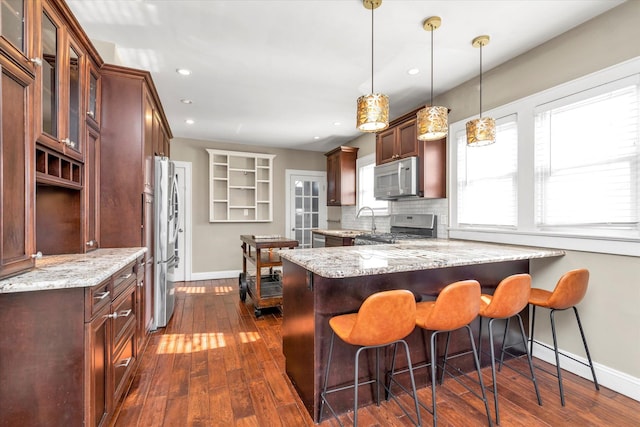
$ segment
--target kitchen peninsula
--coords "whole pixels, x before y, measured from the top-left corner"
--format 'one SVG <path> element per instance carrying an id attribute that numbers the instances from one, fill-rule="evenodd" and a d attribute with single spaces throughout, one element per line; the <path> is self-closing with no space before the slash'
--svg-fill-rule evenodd
<path id="1" fill-rule="evenodd" d="M 529 260 L 534 258 L 557 257 L 564 255 L 562 250 L 450 240 L 426 239 L 422 240 L 406 240 L 401 243 L 380 245 L 289 250 L 281 252 L 284 273 L 283 294 L 283 350 L 286 360 L 286 371 L 314 421 L 318 422 L 323 370 L 326 365 L 331 332 L 328 322 L 332 316 L 357 311 L 364 299 L 375 292 L 391 289 L 408 289 L 414 293 L 417 301 L 434 299 L 444 286 L 457 280 L 474 279 L 479 281 L 485 293 L 491 293 L 502 279 L 512 274 L 529 273 Z M 334 360 L 338 360 L 342 370 L 330 373 L 329 387 L 352 380 L 354 348 L 346 345 L 337 345 L 334 349 Z M 416 330 L 408 338 L 413 363 L 417 364 L 426 360 L 424 339 L 420 331 Z M 353 393 L 347 390 L 336 397 L 338 412 L 345 412 L 353 406 Z M 467 349 L 453 333 L 450 354 Z M 372 399 L 371 390 L 361 390 L 362 399 Z M 371 368 L 367 362 L 361 364 L 361 376 Z M 474 328 L 477 335 L 477 323 Z"/>

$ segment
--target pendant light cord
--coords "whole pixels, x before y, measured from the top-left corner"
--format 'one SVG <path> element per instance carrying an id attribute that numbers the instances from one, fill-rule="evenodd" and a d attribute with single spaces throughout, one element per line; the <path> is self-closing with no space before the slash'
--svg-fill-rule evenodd
<path id="1" fill-rule="evenodd" d="M 480 120 L 482 117 L 482 52 L 483 44 L 485 43 L 480 43 L 480 74 L 479 81 L 480 85 L 479 98 L 479 102 Z"/>
<path id="2" fill-rule="evenodd" d="M 431 24 L 431 77 L 430 98 L 430 106 L 433 106 L 433 55 L 433 50 L 434 52 L 433 43 L 433 33 L 435 30 Z"/>
<path id="3" fill-rule="evenodd" d="M 374 79 L 373 81 L 374 73 L 374 8 L 372 5 L 371 10 L 371 93 L 374 94 Z"/>

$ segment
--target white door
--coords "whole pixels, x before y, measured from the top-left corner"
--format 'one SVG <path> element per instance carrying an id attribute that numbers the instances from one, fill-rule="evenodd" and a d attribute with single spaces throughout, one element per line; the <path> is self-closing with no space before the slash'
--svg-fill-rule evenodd
<path id="1" fill-rule="evenodd" d="M 311 229 L 327 228 L 326 182 L 326 171 L 312 171 L 286 170 L 286 176 L 287 195 L 286 204 L 287 217 L 286 222 L 287 237 L 298 241 L 298 248 L 310 248 L 312 244 Z"/>
<path id="2" fill-rule="evenodd" d="M 190 280 L 190 272 L 191 254 L 190 247 L 191 225 L 190 221 L 191 215 L 191 202 L 190 194 L 191 190 L 190 186 L 191 178 L 191 162 L 175 162 L 175 171 L 178 190 L 178 221 L 178 229 L 177 238 L 175 242 L 175 247 L 179 260 L 174 269 L 174 282 L 180 282 Z"/>

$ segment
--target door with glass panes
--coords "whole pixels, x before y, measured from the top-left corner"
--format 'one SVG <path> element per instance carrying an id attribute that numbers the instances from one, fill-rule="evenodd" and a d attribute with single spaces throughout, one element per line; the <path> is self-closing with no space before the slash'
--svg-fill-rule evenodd
<path id="1" fill-rule="evenodd" d="M 312 229 L 326 228 L 327 224 L 326 217 L 326 175 L 324 172 L 302 171 L 304 173 L 294 173 L 290 174 L 288 183 L 289 191 L 287 196 L 289 209 L 288 216 L 288 237 L 297 240 L 299 248 L 312 248 Z"/>

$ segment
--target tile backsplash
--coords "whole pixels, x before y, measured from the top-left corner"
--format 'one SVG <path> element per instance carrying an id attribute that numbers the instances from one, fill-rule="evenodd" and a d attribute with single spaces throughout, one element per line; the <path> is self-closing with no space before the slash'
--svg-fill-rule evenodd
<path id="1" fill-rule="evenodd" d="M 390 214 L 424 214 L 431 213 L 437 215 L 437 234 L 438 238 L 448 238 L 448 199 L 421 199 L 419 198 L 406 200 L 390 202 Z M 369 231 L 371 228 L 371 217 L 365 217 L 356 218 L 357 210 L 355 206 L 343 206 L 341 210 L 341 222 L 339 227 L 332 227 L 334 228 L 364 230 Z M 390 229 L 390 216 L 375 216 L 375 223 L 378 232 L 388 232 Z"/>

